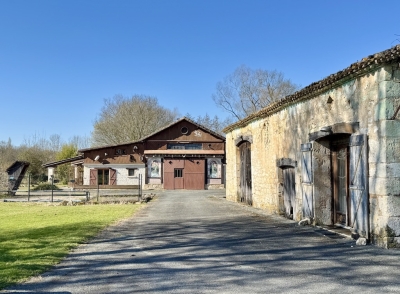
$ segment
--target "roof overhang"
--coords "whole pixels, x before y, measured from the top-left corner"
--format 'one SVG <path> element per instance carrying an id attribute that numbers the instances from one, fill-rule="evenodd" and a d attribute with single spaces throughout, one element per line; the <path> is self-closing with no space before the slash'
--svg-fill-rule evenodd
<path id="1" fill-rule="evenodd" d="M 79 156 L 74 157 L 58 161 L 50 162 L 42 165 L 42 167 L 48 168 L 49 167 L 57 167 L 57 166 L 62 164 L 69 163 L 76 165 L 78 164 L 82 164 L 84 156 L 83 155 L 79 155 Z"/>
<path id="2" fill-rule="evenodd" d="M 222 157 L 226 154 L 224 150 L 193 150 L 170 149 L 166 150 L 145 150 L 143 154 L 147 157 L 156 156 L 166 157 L 173 156 L 191 157 L 210 156 L 215 156 Z"/>

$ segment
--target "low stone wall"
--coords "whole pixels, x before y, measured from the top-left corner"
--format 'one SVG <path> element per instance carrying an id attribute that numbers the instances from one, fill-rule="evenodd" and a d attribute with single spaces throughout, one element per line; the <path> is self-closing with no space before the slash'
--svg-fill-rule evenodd
<path id="1" fill-rule="evenodd" d="M 163 184 L 145 184 L 143 188 L 145 190 L 162 190 L 164 189 Z"/>
<path id="2" fill-rule="evenodd" d="M 225 188 L 224 184 L 206 184 L 205 187 L 206 190 L 218 190 L 225 189 Z"/>

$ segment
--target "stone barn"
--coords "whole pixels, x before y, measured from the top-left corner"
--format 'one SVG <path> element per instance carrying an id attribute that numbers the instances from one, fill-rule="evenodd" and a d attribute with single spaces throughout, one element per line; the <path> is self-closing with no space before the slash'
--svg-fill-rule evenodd
<path id="1" fill-rule="evenodd" d="M 227 168 L 226 174 L 227 200 L 242 202 L 271 212 L 284 215 L 297 221 L 309 218 L 312 224 L 347 230 L 356 238 L 361 238 L 383 247 L 400 247 L 400 122 L 398 113 L 400 109 L 400 45 L 367 57 L 334 74 L 274 103 L 226 128 L 226 146 Z"/>

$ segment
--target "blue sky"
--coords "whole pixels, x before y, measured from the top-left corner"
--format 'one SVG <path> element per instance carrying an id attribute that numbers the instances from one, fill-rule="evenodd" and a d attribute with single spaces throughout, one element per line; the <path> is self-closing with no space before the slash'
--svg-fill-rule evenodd
<path id="1" fill-rule="evenodd" d="M 178 109 L 182 116 L 189 113 L 195 116 L 207 114 L 226 117 L 222 110 L 216 107 L 211 98 L 217 82 L 233 72 L 241 64 L 256 69 L 279 70 L 294 82 L 304 87 L 344 68 L 368 55 L 382 51 L 400 43 L 400 18 L 396 15 L 400 9 L 400 1 L 337 0 L 333 1 L 311 0 L 259 0 L 205 0 L 201 1 L 147 0 L 138 1 L 30 0 L 0 0 L 0 99 L 1 103 L 0 126 L 0 141 L 11 139 L 15 146 L 35 134 L 46 138 L 53 134 L 59 134 L 65 141 L 75 135 L 90 136 L 95 118 L 99 113 L 105 99 L 118 94 L 129 96 L 136 94 L 155 96 L 164 107 Z"/>

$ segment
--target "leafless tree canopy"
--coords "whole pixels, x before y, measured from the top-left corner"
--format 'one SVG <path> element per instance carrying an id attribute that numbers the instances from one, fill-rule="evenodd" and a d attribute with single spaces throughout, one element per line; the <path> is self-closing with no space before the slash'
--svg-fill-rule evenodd
<path id="1" fill-rule="evenodd" d="M 216 92 L 212 97 L 217 106 L 230 113 L 235 119 L 240 120 L 253 113 L 265 107 L 271 103 L 279 100 L 288 95 L 292 94 L 299 89 L 299 86 L 286 79 L 281 72 L 264 70 L 259 69 L 254 70 L 243 65 L 235 70 L 231 75 L 225 77 L 223 81 L 217 83 Z"/>
<path id="2" fill-rule="evenodd" d="M 222 135 L 225 135 L 222 131 L 224 128 L 233 123 L 233 120 L 230 118 L 225 118 L 224 120 L 220 119 L 216 114 L 212 119 L 207 113 L 203 116 L 198 115 L 200 116 L 195 117 L 189 114 L 184 115 L 190 119 L 203 126 L 213 131 Z"/>
<path id="3" fill-rule="evenodd" d="M 159 105 L 157 98 L 140 95 L 135 95 L 129 98 L 118 95 L 110 99 L 105 99 L 104 105 L 99 116 L 94 123 L 94 129 L 92 135 L 92 142 L 93 146 L 111 145 L 134 141 L 138 140 L 173 122 L 178 116 L 177 110 L 169 110 Z"/>

